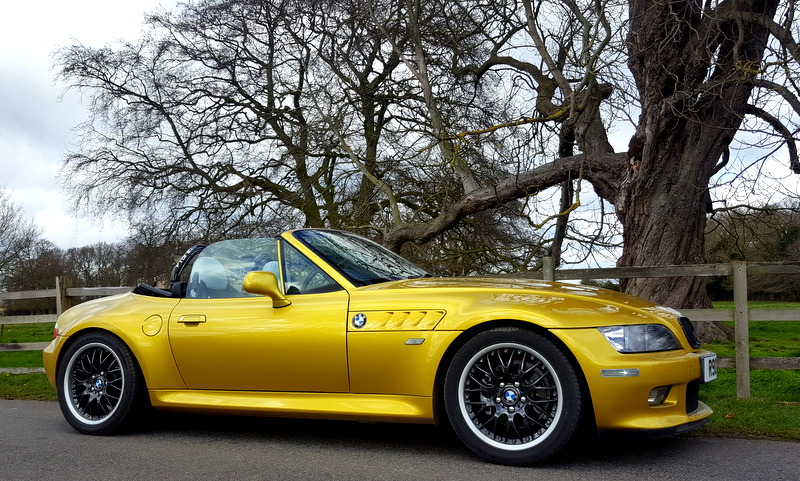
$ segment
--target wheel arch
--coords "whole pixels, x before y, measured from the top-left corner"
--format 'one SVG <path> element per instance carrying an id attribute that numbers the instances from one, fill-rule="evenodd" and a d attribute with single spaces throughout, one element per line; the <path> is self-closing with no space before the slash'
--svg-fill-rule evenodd
<path id="1" fill-rule="evenodd" d="M 132 358 L 136 365 L 140 378 L 147 390 L 147 381 L 141 367 L 141 363 L 137 356 L 137 353 L 130 342 L 116 332 L 111 330 L 98 327 L 86 327 L 70 334 L 59 349 L 56 359 L 55 367 L 56 373 L 59 370 L 65 353 L 69 350 L 70 346 L 86 335 L 90 335 L 94 333 L 103 333 L 113 336 L 126 346 L 131 353 Z"/>
<path id="2" fill-rule="evenodd" d="M 576 357 L 563 341 L 549 330 L 532 322 L 510 319 L 500 319 L 477 324 L 462 332 L 448 347 L 441 359 L 436 372 L 433 394 L 433 406 L 436 423 L 448 422 L 443 397 L 445 376 L 454 356 L 468 340 L 480 333 L 494 329 L 503 328 L 519 328 L 534 332 L 541 335 L 553 343 L 564 355 L 570 363 L 578 378 L 583 394 L 582 398 L 584 405 L 582 411 L 584 417 L 581 422 L 593 428 L 597 425 L 594 418 L 593 403 L 589 386 L 582 368 Z"/>

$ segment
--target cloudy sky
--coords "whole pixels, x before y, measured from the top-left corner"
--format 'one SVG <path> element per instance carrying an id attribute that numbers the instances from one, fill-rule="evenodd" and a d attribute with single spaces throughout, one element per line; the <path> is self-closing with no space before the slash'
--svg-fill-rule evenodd
<path id="1" fill-rule="evenodd" d="M 43 231 L 43 237 L 63 248 L 81 246 L 103 241 L 114 242 L 125 236 L 126 231 L 122 223 L 111 220 L 100 221 L 72 212 L 68 197 L 58 179 L 61 160 L 74 138 L 72 129 L 86 114 L 76 93 L 64 93 L 65 84 L 55 84 L 50 55 L 56 48 L 78 42 L 88 46 L 100 47 L 120 39 L 135 40 L 141 30 L 144 14 L 161 6 L 172 7 L 175 0 L 136 0 L 128 1 L 88 0 L 29 0 L 20 2 L 5 2 L 0 17 L 0 188 L 11 193 L 14 203 L 22 207 Z"/>

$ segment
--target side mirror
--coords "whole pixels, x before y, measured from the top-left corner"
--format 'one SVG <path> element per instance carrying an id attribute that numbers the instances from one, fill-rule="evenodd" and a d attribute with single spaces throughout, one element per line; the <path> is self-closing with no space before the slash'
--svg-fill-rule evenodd
<path id="1" fill-rule="evenodd" d="M 288 306 L 292 303 L 281 293 L 275 273 L 263 271 L 251 271 L 246 274 L 243 283 L 243 289 L 249 293 L 269 297 L 272 299 L 274 308 L 279 308 Z"/>

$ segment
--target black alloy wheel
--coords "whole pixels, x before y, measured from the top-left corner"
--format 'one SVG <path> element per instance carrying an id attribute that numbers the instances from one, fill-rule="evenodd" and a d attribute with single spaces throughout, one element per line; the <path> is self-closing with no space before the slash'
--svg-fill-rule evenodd
<path id="1" fill-rule="evenodd" d="M 105 332 L 94 332 L 81 337 L 68 347 L 59 364 L 57 379 L 58 400 L 62 412 L 69 424 L 81 433 L 98 435 L 109 434 L 118 430 L 130 420 L 140 406 L 144 384 L 137 364 L 129 348 L 117 337 Z"/>
<path id="2" fill-rule="evenodd" d="M 516 328 L 503 328 L 482 332 L 466 342 L 456 354 L 446 374 L 444 398 L 448 417 L 455 431 L 468 448 L 483 457 L 497 463 L 513 465 L 528 465 L 545 460 L 559 451 L 577 434 L 581 418 L 582 398 L 581 386 L 572 364 L 558 347 L 549 340 L 535 332 Z"/>

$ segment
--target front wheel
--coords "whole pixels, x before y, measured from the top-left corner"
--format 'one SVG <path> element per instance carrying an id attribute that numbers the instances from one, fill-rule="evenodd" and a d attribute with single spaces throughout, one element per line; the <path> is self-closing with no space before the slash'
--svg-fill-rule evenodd
<path id="1" fill-rule="evenodd" d="M 542 461 L 560 451 L 578 433 L 582 403 L 582 390 L 573 366 L 560 349 L 545 337 L 531 331 L 515 328 L 504 328 L 485 331 L 468 340 L 455 355 L 445 377 L 444 390 L 444 401 L 450 423 L 462 442 L 475 453 L 493 462 L 512 465 L 528 465 Z"/>
<path id="2" fill-rule="evenodd" d="M 117 337 L 105 332 L 97 332 L 82 336 L 69 346 L 59 365 L 57 377 L 58 400 L 62 412 L 69 424 L 81 433 L 98 435 L 109 434 L 119 429 L 132 417 L 139 405 L 143 390 L 143 382 L 136 362 L 129 348 Z"/>

